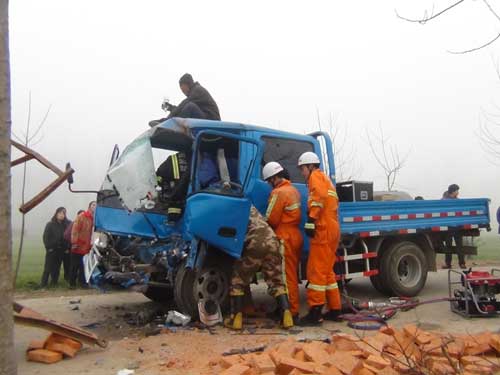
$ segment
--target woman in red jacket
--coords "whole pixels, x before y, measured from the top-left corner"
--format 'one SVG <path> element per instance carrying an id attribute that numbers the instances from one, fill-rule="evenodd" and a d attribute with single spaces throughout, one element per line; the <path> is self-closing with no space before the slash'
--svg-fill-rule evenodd
<path id="1" fill-rule="evenodd" d="M 71 235 L 71 262 L 70 287 L 75 288 L 77 278 L 82 287 L 86 287 L 83 264 L 83 256 L 89 252 L 91 248 L 91 241 L 93 230 L 94 218 L 93 218 L 96 205 L 95 201 L 89 202 L 88 210 L 78 215 L 73 224 Z"/>

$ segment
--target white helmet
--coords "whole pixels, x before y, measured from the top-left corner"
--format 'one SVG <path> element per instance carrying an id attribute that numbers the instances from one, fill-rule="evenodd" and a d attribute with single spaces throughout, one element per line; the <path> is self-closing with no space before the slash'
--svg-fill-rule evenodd
<path id="1" fill-rule="evenodd" d="M 298 162 L 298 166 L 312 164 L 320 164 L 320 161 L 317 155 L 313 152 L 305 152 L 299 157 Z"/>
<path id="2" fill-rule="evenodd" d="M 263 179 L 266 180 L 274 176 L 285 169 L 277 162 L 269 162 L 263 167 L 262 176 L 263 174 Z"/>

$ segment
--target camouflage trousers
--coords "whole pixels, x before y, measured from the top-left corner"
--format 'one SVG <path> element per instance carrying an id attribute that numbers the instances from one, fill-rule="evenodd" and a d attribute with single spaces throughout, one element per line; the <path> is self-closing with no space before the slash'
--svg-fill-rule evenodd
<path id="1" fill-rule="evenodd" d="M 252 281 L 254 276 L 257 272 L 261 271 L 268 286 L 268 291 L 271 296 L 276 297 L 282 294 L 286 294 L 285 278 L 283 272 L 281 248 L 281 243 L 272 229 L 253 205 L 250 214 L 250 219 L 244 246 L 242 257 L 233 263 L 230 292 L 230 296 L 239 296 L 244 295 L 244 290 Z"/>

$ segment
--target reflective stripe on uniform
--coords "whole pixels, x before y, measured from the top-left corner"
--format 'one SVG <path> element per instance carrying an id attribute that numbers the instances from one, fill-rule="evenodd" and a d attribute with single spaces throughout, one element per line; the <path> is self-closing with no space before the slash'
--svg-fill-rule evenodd
<path id="1" fill-rule="evenodd" d="M 337 283 L 334 283 L 330 284 L 326 286 L 326 290 L 329 290 L 338 289 L 338 285 Z"/>
<path id="2" fill-rule="evenodd" d="M 275 205 L 278 197 L 277 194 L 273 194 L 269 203 L 268 207 L 266 211 L 266 220 L 269 219 L 269 215 L 270 216 Z"/>
<path id="3" fill-rule="evenodd" d="M 173 154 L 172 157 L 172 161 L 173 175 L 174 179 L 178 179 L 180 178 L 179 165 L 178 161 L 177 154 Z"/>
<path id="4" fill-rule="evenodd" d="M 309 282 L 307 286 L 308 289 L 311 289 L 317 291 L 326 291 L 327 286 L 321 285 L 313 284 Z"/>
<path id="5" fill-rule="evenodd" d="M 171 207 L 173 208 L 168 208 L 167 213 L 170 214 L 179 214 L 183 211 L 179 208 L 175 208 Z"/>
<path id="6" fill-rule="evenodd" d="M 230 291 L 230 296 L 243 296 L 245 295 L 244 291 L 236 290 L 232 290 L 234 291 Z"/>
<path id="7" fill-rule="evenodd" d="M 285 261 L 285 252 L 284 241 L 282 240 L 280 240 L 280 244 L 279 249 L 281 255 L 282 265 L 282 276 L 285 292 L 284 294 L 288 294 L 287 280 L 286 276 Z"/>
<path id="8" fill-rule="evenodd" d="M 284 210 L 288 211 L 292 211 L 296 209 L 300 208 L 300 203 L 295 203 L 291 205 L 285 207 Z"/>
<path id="9" fill-rule="evenodd" d="M 338 199 L 338 196 L 336 191 L 332 190 L 328 190 L 328 195 L 330 196 Z"/>
<path id="10" fill-rule="evenodd" d="M 311 204 L 312 207 L 319 207 L 323 208 L 323 204 L 320 202 L 312 201 Z"/>
<path id="11" fill-rule="evenodd" d="M 305 223 L 304 228 L 307 229 L 315 229 L 315 224 L 313 223 Z"/>

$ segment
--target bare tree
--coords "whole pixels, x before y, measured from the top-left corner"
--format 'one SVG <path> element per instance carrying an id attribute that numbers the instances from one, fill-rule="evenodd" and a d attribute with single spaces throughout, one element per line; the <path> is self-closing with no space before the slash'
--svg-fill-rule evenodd
<path id="1" fill-rule="evenodd" d="M 424 24 L 441 16 L 451 11 L 451 10 L 464 3 L 467 0 L 458 0 L 443 9 L 436 12 L 435 13 L 434 9 L 429 10 L 425 10 L 423 17 L 417 18 L 410 18 L 401 16 L 396 9 L 396 15 L 400 18 L 406 21 L 415 23 Z M 448 50 L 449 53 L 456 54 L 464 54 L 474 52 L 480 50 L 489 46 L 496 42 L 500 37 L 500 31 L 495 36 L 488 38 L 487 41 L 479 45 L 465 50 L 455 51 Z M 491 15 L 495 18 L 495 22 L 498 22 L 500 26 L 500 18 L 499 14 L 495 11 L 489 2 L 489 0 L 482 0 L 481 2 L 487 9 Z"/>
<path id="2" fill-rule="evenodd" d="M 43 138 L 41 131 L 48 117 L 51 107 L 49 106 L 44 116 L 37 127 L 35 131 L 31 134 L 31 110 L 32 106 L 31 93 L 30 91 L 28 101 L 28 110 L 26 128 L 22 138 L 17 135 L 12 131 L 12 135 L 21 143 L 28 147 L 38 144 Z M 26 215 L 23 211 L 21 218 L 21 228 L 17 258 L 13 281 L 14 289 L 15 287 L 21 262 L 23 249 L 25 232 L 25 219 Z M 27 169 L 28 164 L 23 162 L 23 173 L 21 193 L 21 206 L 25 204 L 26 195 L 25 194 L 26 189 Z"/>
<path id="3" fill-rule="evenodd" d="M 483 149 L 489 157 L 491 161 L 495 164 L 500 165 L 500 115 L 498 114 L 487 113 L 484 109 L 482 112 L 482 117 L 479 122 L 478 134 L 481 145 Z M 500 112 L 500 107 L 496 109 Z"/>
<path id="4" fill-rule="evenodd" d="M 11 113 L 10 80 L 10 67 L 8 23 L 8 0 L 0 0 L 0 271 L 0 290 L 2 291 L 0 301 L 0 373 L 7 375 L 15 375 L 17 371 L 13 339 L 13 312 L 12 261 L 11 201 L 10 186 L 10 145 Z"/>
<path id="5" fill-rule="evenodd" d="M 396 183 L 399 172 L 404 166 L 407 160 L 409 153 L 408 151 L 402 158 L 400 155 L 397 145 L 392 145 L 389 143 L 390 139 L 384 135 L 383 130 L 381 125 L 379 125 L 379 135 L 373 135 L 367 129 L 366 134 L 370 149 L 377 162 L 384 172 L 388 191 L 392 191 Z"/>
<path id="6" fill-rule="evenodd" d="M 318 128 L 325 131 L 329 134 L 332 141 L 334 151 L 335 171 L 337 181 L 346 181 L 351 180 L 361 172 L 361 166 L 357 163 L 356 152 L 356 148 L 350 136 L 348 127 L 340 123 L 336 117 L 331 112 L 329 115 L 327 125 L 323 126 L 320 118 L 319 111 L 317 111 L 317 116 Z"/>

